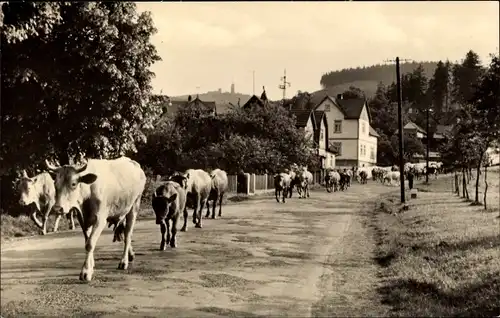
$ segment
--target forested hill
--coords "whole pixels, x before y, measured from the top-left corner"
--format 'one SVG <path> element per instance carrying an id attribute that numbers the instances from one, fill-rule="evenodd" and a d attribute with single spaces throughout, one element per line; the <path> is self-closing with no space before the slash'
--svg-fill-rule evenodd
<path id="1" fill-rule="evenodd" d="M 388 85 L 395 81 L 396 77 L 394 64 L 388 64 L 344 69 L 338 71 L 332 71 L 324 74 L 321 78 L 320 83 L 323 88 L 328 88 L 328 91 L 336 92 L 340 93 L 350 86 L 354 86 L 363 90 L 367 96 L 372 96 L 376 90 L 378 83 L 381 82 Z M 422 64 L 425 74 L 428 78 L 432 77 L 437 64 L 437 62 L 414 62 L 410 63 L 405 63 L 401 64 L 401 74 L 403 74 L 411 72 L 418 67 L 418 65 Z"/>

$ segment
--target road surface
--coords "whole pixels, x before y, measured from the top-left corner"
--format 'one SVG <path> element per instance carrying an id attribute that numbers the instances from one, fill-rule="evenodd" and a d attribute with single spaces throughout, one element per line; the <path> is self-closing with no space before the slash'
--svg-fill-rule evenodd
<path id="1" fill-rule="evenodd" d="M 375 184 L 361 185 L 355 184 L 344 193 L 327 193 L 324 189 L 312 191 L 310 199 L 299 199 L 296 195 L 285 204 L 278 204 L 271 196 L 259 197 L 223 208 L 223 218 L 205 221 L 203 229 L 196 229 L 188 222 L 188 232 L 178 232 L 178 248 L 159 251 L 160 238 L 159 227 L 153 219 L 137 222 L 133 240 L 136 257 L 126 272 L 117 269 L 123 247 L 122 243 L 112 243 L 112 231 L 106 228 L 100 239 L 95 254 L 95 271 L 93 281 L 84 284 L 77 279 L 84 260 L 84 239 L 80 231 L 58 233 L 3 244 L 1 256 L 1 317 L 39 316 L 146 317 L 206 317 L 229 316 L 234 317 L 305 316 L 384 316 L 385 310 L 376 298 L 377 268 L 371 260 L 373 248 L 371 236 L 362 224 L 363 211 L 371 207 L 368 203 L 391 188 Z"/>

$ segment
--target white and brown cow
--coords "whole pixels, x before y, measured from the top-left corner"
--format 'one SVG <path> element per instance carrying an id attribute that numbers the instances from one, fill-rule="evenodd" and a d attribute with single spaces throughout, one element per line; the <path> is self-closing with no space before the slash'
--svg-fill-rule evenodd
<path id="1" fill-rule="evenodd" d="M 215 219 L 215 209 L 218 201 L 219 207 L 219 211 L 218 216 L 221 217 L 222 215 L 222 205 L 223 197 L 228 187 L 228 180 L 227 173 L 220 169 L 214 169 L 210 174 L 212 180 L 211 189 L 209 197 L 207 201 L 207 212 L 205 217 L 208 218 L 210 214 L 209 204 L 211 200 L 213 202 L 212 207 L 212 216 L 211 214 L 212 219 Z"/>
<path id="2" fill-rule="evenodd" d="M 90 159 L 87 163 L 80 166 L 74 165 L 66 165 L 58 167 L 52 165 L 46 161 L 47 168 L 54 179 L 56 192 L 54 210 L 60 213 L 67 213 L 74 207 L 83 213 L 81 223 L 85 238 L 86 257 L 80 275 L 80 280 L 91 281 L 94 270 L 94 252 L 98 240 L 108 221 L 119 226 L 115 228 L 115 237 L 117 231 L 122 231 L 124 235 L 124 249 L 121 261 L 119 262 L 118 269 L 127 269 L 129 262 L 135 258 L 131 243 L 133 230 L 146 182 L 146 176 L 140 165 L 136 162 L 126 157 L 121 157 L 117 159 L 109 160 Z"/>
<path id="3" fill-rule="evenodd" d="M 19 185 L 21 195 L 20 197 L 19 204 L 23 206 L 28 206 L 33 205 L 37 208 L 30 211 L 30 217 L 41 230 L 44 236 L 47 232 L 47 224 L 50 212 L 51 212 L 55 202 L 55 191 L 54 181 L 48 172 L 44 172 L 39 174 L 31 178 L 29 178 L 25 169 L 23 172 Z M 57 232 L 60 220 L 62 216 L 60 213 L 56 218 L 53 231 Z M 75 229 L 73 213 L 69 213 L 70 221 L 70 229 Z M 42 222 L 40 222 L 36 215 L 38 211 L 42 216 Z"/>
<path id="4" fill-rule="evenodd" d="M 188 197 L 194 205 L 193 216 L 193 222 L 196 228 L 202 228 L 202 212 L 207 203 L 212 187 L 212 178 L 207 172 L 201 169 L 188 169 L 182 174 L 178 174 L 171 177 L 170 179 L 183 185 L 187 193 Z M 184 225 L 181 231 L 187 231 L 187 222 L 185 221 Z"/>

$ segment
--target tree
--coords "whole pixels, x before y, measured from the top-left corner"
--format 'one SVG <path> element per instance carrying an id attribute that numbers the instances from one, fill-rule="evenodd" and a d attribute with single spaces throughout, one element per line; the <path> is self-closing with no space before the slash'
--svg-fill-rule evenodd
<path id="1" fill-rule="evenodd" d="M 220 168 L 230 173 L 238 173 L 242 170 L 246 172 L 262 173 L 267 172 L 276 172 L 293 163 L 308 165 L 312 169 L 318 165 L 316 155 L 311 152 L 311 142 L 305 138 L 303 132 L 295 128 L 295 120 L 283 106 L 268 103 L 264 106 L 256 105 L 247 109 L 237 108 L 222 116 L 213 116 L 206 113 L 196 105 L 192 105 L 179 111 L 171 122 L 160 123 L 157 128 L 151 131 L 148 137 L 148 143 L 141 147 L 137 159 L 143 165 L 152 169 L 155 174 L 169 174 L 173 172 L 190 168 Z"/>
<path id="2" fill-rule="evenodd" d="M 344 99 L 358 98 L 362 98 L 362 99 L 366 98 L 366 97 L 363 91 L 360 89 L 354 86 L 349 86 L 348 90 L 344 91 L 342 94 Z"/>
<path id="3" fill-rule="evenodd" d="M 372 118 L 371 125 L 380 132 L 388 136 L 392 136 L 397 129 L 397 109 L 391 101 L 387 97 L 387 88 L 381 83 L 379 83 L 376 93 L 374 97 L 368 101 L 368 105 Z"/>
<path id="4" fill-rule="evenodd" d="M 452 90 L 455 102 L 461 105 L 467 105 L 473 97 L 476 88 L 480 81 L 483 70 L 479 56 L 474 51 L 470 50 L 466 55 L 462 63 L 454 66 L 452 71 L 453 77 L 453 86 Z"/>
<path id="5" fill-rule="evenodd" d="M 67 2 L 45 3 L 9 2 L 3 3 L 2 48 L 2 128 L 10 133 L 3 136 L 1 153 L 2 167 L 8 169 L 29 165 L 33 160 L 40 161 L 52 154 L 63 164 L 84 154 L 90 157 L 109 157 L 135 150 L 136 143 L 145 140 L 141 128 L 150 126 L 160 109 L 148 101 L 151 94 L 151 80 L 154 75 L 149 69 L 152 64 L 160 59 L 149 39 L 156 32 L 149 12 L 138 14 L 134 3 L 95 2 Z"/>
<path id="6" fill-rule="evenodd" d="M 479 175 L 481 166 L 488 146 L 499 140 L 500 134 L 500 112 L 499 108 L 500 102 L 500 60 L 498 55 L 492 55 L 492 60 L 487 70 L 482 77 L 481 80 L 470 101 L 474 105 L 475 127 L 475 135 L 478 146 L 479 157 L 477 165 L 477 173 L 476 188 L 475 203 L 479 204 L 478 192 L 479 184 Z M 484 204 L 486 209 L 486 189 L 484 195 Z M 487 188 L 486 171 L 485 166 L 485 182 Z"/>
<path id="7" fill-rule="evenodd" d="M 445 63 L 439 61 L 433 76 L 429 82 L 429 86 L 432 102 L 433 109 L 436 115 L 439 116 L 447 110 L 447 104 L 449 92 L 448 89 L 450 84 L 449 67 L 449 62 Z"/>
<path id="8" fill-rule="evenodd" d="M 381 133 L 377 143 L 377 161 L 378 165 L 387 166 L 393 165 L 396 160 L 397 160 L 396 153 L 391 142 L 385 134 Z"/>
<path id="9" fill-rule="evenodd" d="M 405 134 L 404 139 L 404 155 L 405 161 L 411 161 L 415 155 L 419 154 L 423 155 L 425 151 L 424 145 L 422 143 L 419 138 L 412 134 Z M 397 133 L 391 137 L 391 143 L 394 150 L 395 157 L 398 158 L 399 156 L 399 139 Z"/>

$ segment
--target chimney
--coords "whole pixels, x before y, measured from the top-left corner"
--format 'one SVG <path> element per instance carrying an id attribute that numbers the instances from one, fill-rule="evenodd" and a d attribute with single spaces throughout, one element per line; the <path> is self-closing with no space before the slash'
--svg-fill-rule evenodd
<path id="1" fill-rule="evenodd" d="M 192 99 L 192 97 L 190 94 L 188 97 L 188 101 L 189 103 Z"/>
<path id="2" fill-rule="evenodd" d="M 343 94 L 337 94 L 337 99 L 342 100 L 343 98 Z"/>

